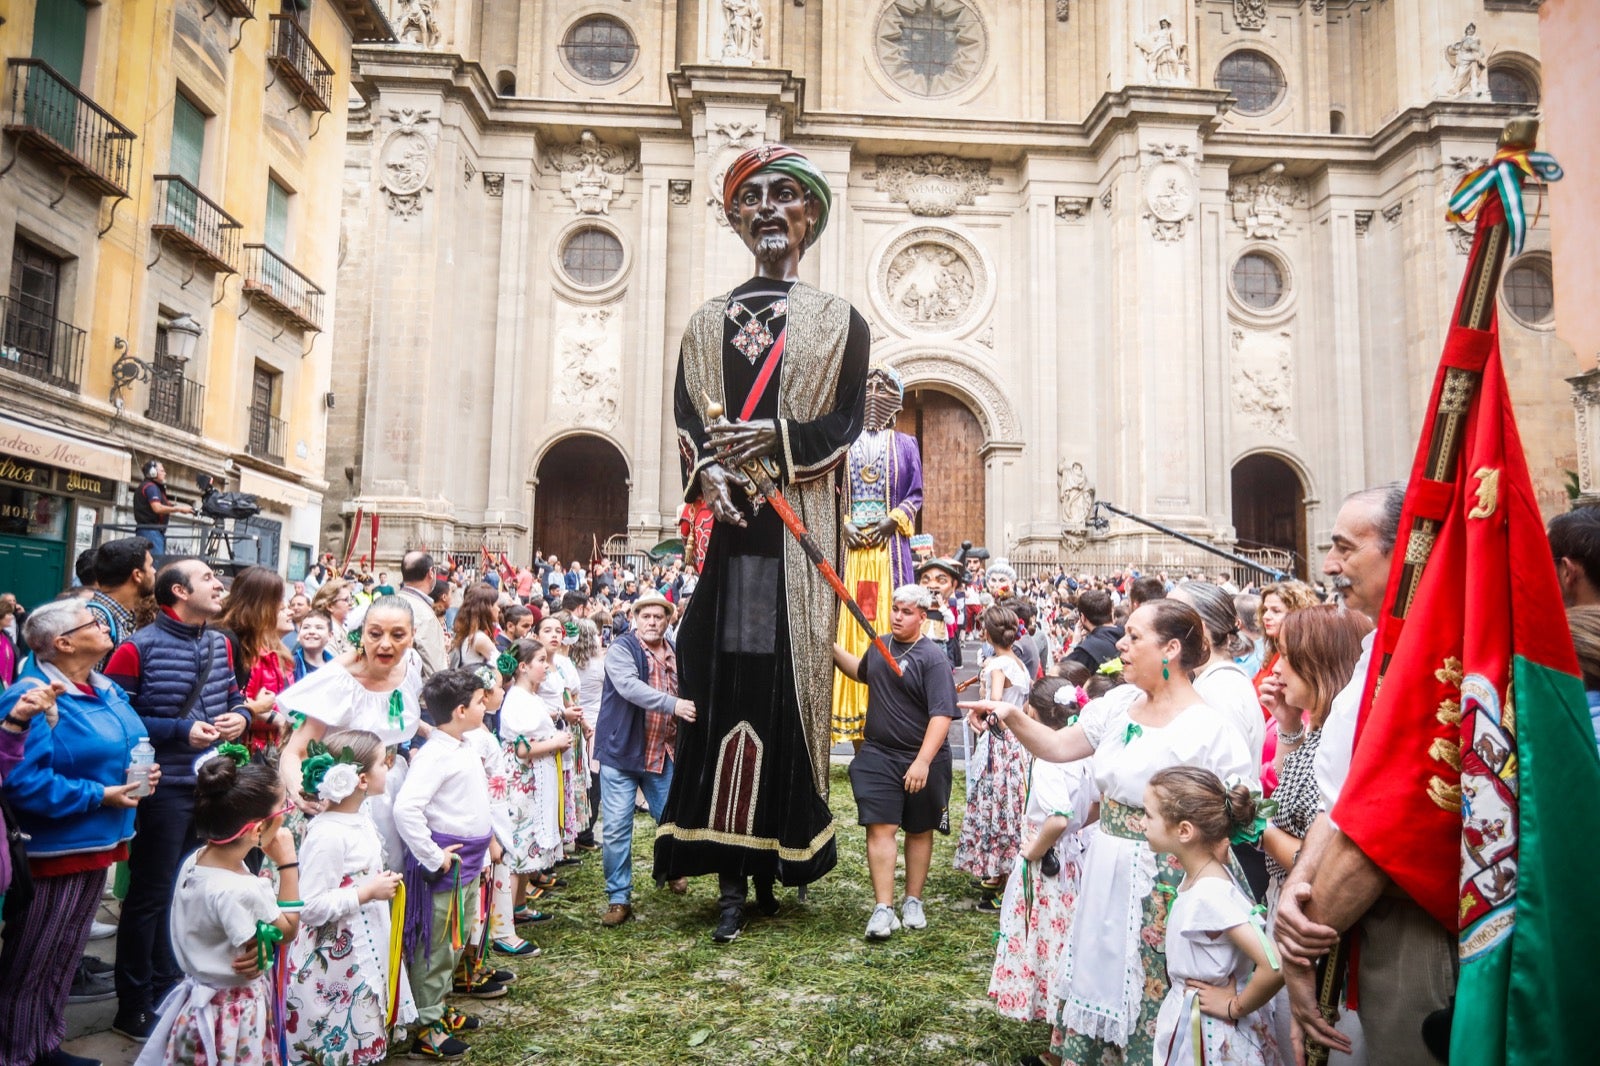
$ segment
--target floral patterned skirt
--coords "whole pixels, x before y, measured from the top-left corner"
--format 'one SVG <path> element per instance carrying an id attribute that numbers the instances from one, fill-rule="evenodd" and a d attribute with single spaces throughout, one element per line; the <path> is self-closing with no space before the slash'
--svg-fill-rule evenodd
<path id="1" fill-rule="evenodd" d="M 181 1063 L 185 1066 L 281 1066 L 276 1035 L 272 1022 L 272 993 L 269 976 L 264 974 L 246 985 L 212 988 L 188 979 L 176 988 L 163 1005 L 162 1016 L 137 1062 L 141 1066 L 157 1063 Z"/>
<path id="2" fill-rule="evenodd" d="M 1020 851 L 1028 786 L 1028 754 L 1009 731 L 990 731 L 986 770 L 974 781 L 970 774 L 966 806 L 954 860 L 954 867 L 982 879 L 1002 878 L 1009 873 Z"/>
<path id="3" fill-rule="evenodd" d="M 1045 876 L 1034 863 L 1019 863 L 1011 873 L 1004 896 L 996 954 L 988 992 L 1000 1014 L 1022 1021 L 1053 1020 L 1056 1008 L 1054 991 L 1060 954 L 1065 945 L 1075 905 L 1078 884 L 1076 877 Z M 1033 896 L 1030 908 L 1023 889 L 1024 875 L 1033 882 Z"/>

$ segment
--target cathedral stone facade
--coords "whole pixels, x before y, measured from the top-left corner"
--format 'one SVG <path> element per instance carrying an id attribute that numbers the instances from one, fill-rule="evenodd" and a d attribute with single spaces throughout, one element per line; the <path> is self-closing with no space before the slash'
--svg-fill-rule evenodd
<path id="1" fill-rule="evenodd" d="M 872 325 L 874 360 L 897 368 L 908 387 L 900 428 L 921 439 L 928 489 L 923 525 L 943 553 L 965 538 L 1022 558 L 1149 557 L 1138 526 L 1089 527 L 1093 497 L 1211 541 L 1286 548 L 1314 562 L 1343 493 L 1406 474 L 1470 236 L 1444 220 L 1444 199 L 1461 174 L 1489 157 L 1505 119 L 1538 106 L 1537 3 L 1505 0 L 394 0 L 389 17 L 400 44 L 360 47 L 349 119 L 324 539 L 341 543 L 355 510 L 381 515 L 381 557 L 415 546 L 583 557 L 613 533 L 644 545 L 674 534 L 682 490 L 669 403 L 680 335 L 693 309 L 748 277 L 751 259 L 721 218 L 720 175 L 743 149 L 777 140 L 806 151 L 830 179 L 835 209 L 827 234 L 804 262 L 804 280 L 848 297 Z M 1531 462 L 1547 508 L 1562 504 L 1563 469 L 1575 465 L 1566 369 L 1577 364 L 1553 331 L 1547 210 L 1506 275 L 1500 329 Z"/>

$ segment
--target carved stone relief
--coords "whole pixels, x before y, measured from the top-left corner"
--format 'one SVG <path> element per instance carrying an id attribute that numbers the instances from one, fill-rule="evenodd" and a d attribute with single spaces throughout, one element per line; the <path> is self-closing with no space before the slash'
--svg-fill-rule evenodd
<path id="1" fill-rule="evenodd" d="M 1285 440 L 1294 438 L 1289 424 L 1292 402 L 1292 361 L 1291 334 L 1284 330 L 1264 332 L 1235 327 L 1232 331 L 1232 362 L 1231 371 L 1235 411 L 1244 417 L 1249 424 L 1270 436 Z"/>
<path id="2" fill-rule="evenodd" d="M 1187 85 L 1191 79 L 1187 44 L 1176 40 L 1171 20 L 1162 18 L 1151 32 L 1135 40 L 1135 46 L 1143 58 L 1150 83 L 1159 86 Z"/>
<path id="3" fill-rule="evenodd" d="M 555 338 L 557 385 L 553 404 L 556 418 L 569 425 L 584 425 L 611 430 L 618 424 L 622 358 L 620 316 L 616 308 L 608 306 L 577 306 L 558 301 Z"/>
<path id="4" fill-rule="evenodd" d="M 982 306 L 991 283 L 978 252 L 967 240 L 948 230 L 925 228 L 910 231 L 895 240 L 882 255 L 878 285 L 880 302 L 899 323 L 913 330 L 927 332 L 954 332 L 967 325 Z"/>
<path id="5" fill-rule="evenodd" d="M 1057 21 L 1064 24 L 1070 20 L 1070 0 L 1056 0 L 1055 9 L 1055 16 Z"/>
<path id="6" fill-rule="evenodd" d="M 484 188 L 487 195 L 494 198 L 501 198 L 503 194 L 505 176 L 503 172 L 483 172 L 482 177 Z"/>
<path id="7" fill-rule="evenodd" d="M 971 206 L 977 196 L 986 194 L 1000 180 L 990 177 L 990 161 L 966 159 L 938 154 L 914 156 L 878 156 L 875 171 L 864 176 L 869 180 L 875 180 L 878 191 L 887 193 L 893 201 L 905 203 L 914 215 L 931 217 L 945 217 L 953 214 L 958 206 Z"/>
<path id="8" fill-rule="evenodd" d="M 1189 147 L 1168 142 L 1160 145 L 1148 145 L 1144 148 L 1153 161 L 1147 165 L 1142 182 L 1145 204 L 1144 216 L 1149 222 L 1153 236 L 1166 244 L 1182 239 L 1196 199 L 1194 188 L 1195 166 Z"/>
<path id="9" fill-rule="evenodd" d="M 942 97 L 961 91 L 977 77 L 986 60 L 989 39 L 982 19 L 968 0 L 899 0 L 886 6 L 878 17 L 873 36 L 877 60 L 883 72 L 900 88 L 919 97 Z"/>
<path id="10" fill-rule="evenodd" d="M 1355 210 L 1354 215 L 1354 223 L 1355 233 L 1358 238 L 1365 237 L 1368 233 L 1373 216 L 1375 212 L 1371 210 Z"/>
<path id="11" fill-rule="evenodd" d="M 1438 84 L 1438 95 L 1445 98 L 1464 99 L 1488 99 L 1487 66 L 1488 52 L 1478 37 L 1475 23 L 1468 23 L 1460 39 L 1446 46 L 1444 51 L 1445 67 Z"/>
<path id="12" fill-rule="evenodd" d="M 1104 211 L 1109 214 L 1112 208 L 1113 202 L 1113 190 L 1109 188 L 1100 197 L 1101 205 Z"/>
<path id="13" fill-rule="evenodd" d="M 686 179 L 670 179 L 669 184 L 669 197 L 672 204 L 682 206 L 689 204 L 691 200 L 692 181 Z"/>
<path id="14" fill-rule="evenodd" d="M 765 54 L 766 22 L 762 0 L 720 0 L 723 26 L 720 56 L 722 63 L 733 65 L 751 65 L 763 59 Z"/>
<path id="15" fill-rule="evenodd" d="M 1397 201 L 1397 202 L 1382 209 L 1381 213 L 1385 221 L 1392 225 L 1397 223 L 1404 209 L 1404 201 Z"/>
<path id="16" fill-rule="evenodd" d="M 434 146 L 423 130 L 429 121 L 427 109 L 393 108 L 388 112 L 394 125 L 380 152 L 379 179 L 389 210 L 401 219 L 408 219 L 420 211 L 422 193 L 431 189 Z"/>
<path id="17" fill-rule="evenodd" d="M 561 175 L 561 189 L 573 202 L 576 215 L 608 214 L 612 200 L 622 192 L 625 174 L 634 169 L 635 159 L 632 153 L 618 147 L 601 142 L 591 130 L 583 130 L 577 145 L 552 147 L 548 161 Z"/>
<path id="18" fill-rule="evenodd" d="M 1055 212 L 1058 219 L 1070 222 L 1081 222 L 1086 214 L 1092 201 L 1090 197 L 1057 196 L 1055 202 Z"/>
<path id="19" fill-rule="evenodd" d="M 1266 0 L 1234 0 L 1234 10 L 1235 20 L 1241 29 L 1254 30 L 1260 30 L 1265 24 L 1267 19 Z"/>
<path id="20" fill-rule="evenodd" d="M 1484 156 L 1467 156 L 1463 157 L 1450 157 L 1446 165 L 1446 179 L 1441 185 L 1440 211 L 1442 215 L 1455 187 L 1466 174 L 1487 164 L 1489 159 Z M 1465 255 L 1469 252 L 1474 234 L 1474 226 L 1469 223 L 1458 223 L 1446 221 L 1446 234 L 1459 254 Z"/>
<path id="21" fill-rule="evenodd" d="M 1304 201 L 1304 192 L 1300 182 L 1284 176 L 1284 165 L 1279 162 L 1256 174 L 1235 179 L 1229 190 L 1229 199 L 1233 206 L 1233 217 L 1242 227 L 1247 238 L 1275 240 L 1289 226 L 1291 209 Z"/>
<path id="22" fill-rule="evenodd" d="M 763 119 L 741 120 L 710 121 L 707 126 L 707 140 L 709 188 L 706 203 L 713 211 L 713 216 L 720 225 L 727 226 L 723 208 L 723 184 L 728 169 L 743 152 L 765 143 L 765 124 Z"/>
<path id="23" fill-rule="evenodd" d="M 995 331 L 993 325 L 987 327 L 978 335 L 976 339 L 979 344 L 992 350 L 995 346 Z"/>
<path id="24" fill-rule="evenodd" d="M 436 48 L 441 42 L 442 36 L 435 12 L 439 5 L 437 0 L 394 0 L 389 18 L 396 37 L 400 43 L 418 45 L 425 48 Z"/>

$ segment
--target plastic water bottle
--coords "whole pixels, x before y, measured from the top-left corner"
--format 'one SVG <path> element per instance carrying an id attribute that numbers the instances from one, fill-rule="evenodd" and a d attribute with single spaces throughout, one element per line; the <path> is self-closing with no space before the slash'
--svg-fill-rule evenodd
<path id="1" fill-rule="evenodd" d="M 131 754 L 127 773 L 126 784 L 138 786 L 129 794 L 134 797 L 142 797 L 150 795 L 152 791 L 150 781 L 151 773 L 155 765 L 155 753 L 148 737 L 140 737 Z"/>

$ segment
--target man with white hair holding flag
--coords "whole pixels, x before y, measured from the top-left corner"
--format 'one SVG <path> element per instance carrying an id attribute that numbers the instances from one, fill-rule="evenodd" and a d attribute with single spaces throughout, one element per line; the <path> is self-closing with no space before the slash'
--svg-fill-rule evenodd
<path id="1" fill-rule="evenodd" d="M 931 861 L 933 832 L 944 822 L 952 784 L 952 756 L 946 740 L 952 719 L 959 715 L 950 663 L 939 646 L 921 635 L 932 598 L 927 588 L 910 583 L 895 589 L 891 605 L 889 649 L 901 671 L 899 678 L 880 654 L 853 655 L 837 642 L 832 650 L 837 668 L 847 676 L 866 685 L 868 694 L 863 743 L 848 769 L 861 823 L 866 827 L 868 863 L 876 904 L 864 934 L 870 940 L 886 940 L 899 928 L 921 929 L 927 925 L 921 898 Z M 898 917 L 893 907 L 898 830 L 905 833 L 906 894 Z"/>

